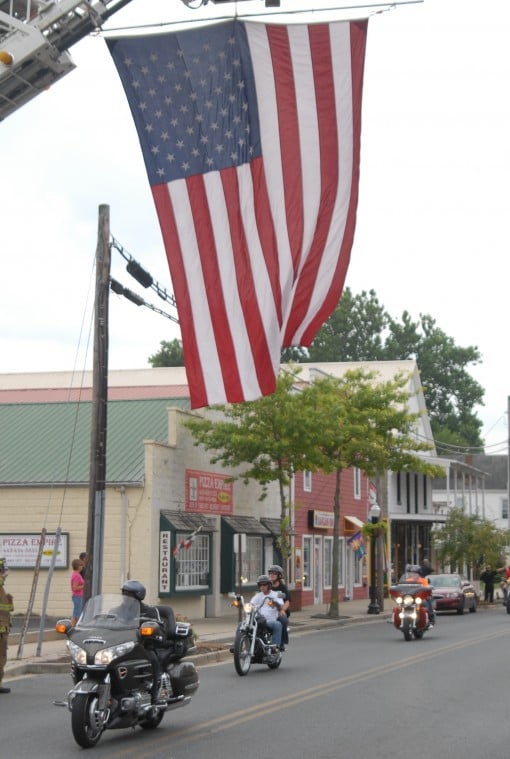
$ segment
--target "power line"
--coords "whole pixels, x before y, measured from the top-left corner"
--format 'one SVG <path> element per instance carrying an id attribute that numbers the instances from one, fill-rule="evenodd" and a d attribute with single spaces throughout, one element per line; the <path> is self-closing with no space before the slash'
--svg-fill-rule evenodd
<path id="1" fill-rule="evenodd" d="M 127 263 L 126 269 L 130 275 L 146 289 L 151 289 L 163 300 L 176 308 L 176 300 L 173 294 L 168 292 L 167 289 L 160 285 L 152 276 L 121 244 L 118 240 L 111 236 L 111 247 L 118 251 Z M 110 276 L 110 286 L 113 292 L 125 297 L 137 306 L 144 306 L 157 313 L 164 316 L 179 325 L 179 319 L 173 315 L 166 312 L 150 303 L 133 291 L 125 287 L 115 279 Z"/>

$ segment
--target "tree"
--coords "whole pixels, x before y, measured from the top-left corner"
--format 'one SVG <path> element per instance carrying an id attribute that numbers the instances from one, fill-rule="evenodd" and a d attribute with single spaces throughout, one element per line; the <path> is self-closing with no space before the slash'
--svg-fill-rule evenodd
<path id="1" fill-rule="evenodd" d="M 340 512 L 340 485 L 343 470 L 355 466 L 372 475 L 384 473 L 387 469 L 422 472 L 434 476 L 444 475 L 443 469 L 428 463 L 416 454 L 430 449 L 430 445 L 417 439 L 415 431 L 418 415 L 408 413 L 407 377 L 399 376 L 392 381 L 380 382 L 375 374 L 359 370 L 346 373 L 341 379 L 326 377 L 304 386 L 296 372 L 287 369 L 278 376 L 276 393 L 252 402 L 220 407 L 224 419 L 194 419 L 187 423 L 196 443 L 213 452 L 211 463 L 219 462 L 226 467 L 245 467 L 238 478 L 245 481 L 256 480 L 262 485 L 262 499 L 270 482 L 278 481 L 281 506 L 281 530 L 279 546 L 285 560 L 289 554 L 287 488 L 294 473 L 303 470 L 320 471 L 335 475 L 332 583 L 332 597 L 329 614 L 338 618 L 338 599 Z"/>
<path id="2" fill-rule="evenodd" d="M 303 391 L 301 400 L 306 411 L 316 420 L 306 465 L 311 470 L 319 470 L 335 476 L 332 575 L 332 589 L 329 616 L 338 618 L 338 599 L 340 515 L 340 488 L 342 472 L 350 467 L 358 467 L 369 476 L 381 475 L 388 470 L 418 472 L 432 476 L 440 476 L 444 473 L 442 468 L 431 464 L 418 454 L 431 449 L 430 444 L 419 440 L 416 434 L 416 428 L 419 415 L 408 412 L 410 393 L 406 390 L 408 378 L 400 374 L 390 381 L 380 381 L 374 372 L 358 370 L 346 372 L 341 378 L 326 377 L 315 381 Z"/>
<path id="3" fill-rule="evenodd" d="M 313 362 L 356 361 L 372 361 L 385 360 L 385 348 L 383 338 L 389 322 L 389 316 L 380 304 L 374 291 L 366 292 L 354 296 L 348 287 L 346 288 L 337 307 L 318 332 L 308 350 L 308 360 Z"/>
<path id="4" fill-rule="evenodd" d="M 431 425 L 439 449 L 441 444 L 477 448 L 483 445 L 480 435 L 482 424 L 474 412 L 475 406 L 483 404 L 484 389 L 469 375 L 468 368 L 479 363 L 481 358 L 478 348 L 474 346 L 460 347 L 440 329 L 431 315 L 421 314 L 418 321 L 413 321 L 408 312 L 404 311 L 400 321 L 391 317 L 379 302 L 374 291 L 363 291 L 355 297 L 347 287 L 335 310 L 318 332 L 308 350 L 294 353 L 295 361 L 377 361 L 415 359 L 419 369 Z"/>
<path id="5" fill-rule="evenodd" d="M 432 536 L 436 554 L 442 566 L 448 567 L 453 571 L 463 572 L 465 566 L 469 576 L 478 570 L 481 564 L 489 563 L 496 567 L 500 566 L 507 547 L 510 542 L 510 531 L 497 529 L 493 523 L 476 515 L 467 515 L 461 507 L 453 507 L 449 512 L 444 524 L 436 526 L 432 532 Z"/>
<path id="6" fill-rule="evenodd" d="M 280 516 L 280 533 L 278 545 L 285 561 L 289 556 L 289 503 L 286 493 L 294 471 L 308 468 L 303 465 L 310 453 L 308 441 L 315 422 L 307 413 L 296 384 L 297 380 L 294 371 L 289 370 L 279 373 L 275 393 L 251 402 L 215 407 L 224 417 L 219 420 L 193 418 L 186 425 L 191 431 L 196 445 L 202 445 L 207 450 L 215 452 L 210 463 L 220 462 L 224 467 L 237 467 L 247 465 L 236 479 L 257 481 L 262 487 L 261 500 L 266 496 L 268 483 L 278 482 L 281 509 Z"/>
<path id="7" fill-rule="evenodd" d="M 148 357 L 149 362 L 153 368 L 166 367 L 184 366 L 182 343 L 178 338 L 170 342 L 166 341 L 160 341 L 160 351 Z"/>

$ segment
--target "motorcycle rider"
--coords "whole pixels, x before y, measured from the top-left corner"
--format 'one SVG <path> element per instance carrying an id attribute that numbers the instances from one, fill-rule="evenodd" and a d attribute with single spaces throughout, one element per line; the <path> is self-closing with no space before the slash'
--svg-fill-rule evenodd
<path id="1" fill-rule="evenodd" d="M 428 569 L 427 576 L 423 576 L 422 571 L 422 566 L 408 564 L 406 567 L 406 575 L 405 582 L 415 583 L 430 587 L 429 581 L 427 578 L 432 571 L 432 569 L 426 566 L 426 569 Z M 432 599 L 430 595 L 428 598 L 424 599 L 428 611 L 430 627 L 434 627 L 435 621 L 435 613 Z"/>
<path id="2" fill-rule="evenodd" d="M 289 640 L 288 635 L 288 618 L 290 615 L 290 601 L 291 599 L 289 590 L 283 579 L 283 570 L 281 566 L 277 565 L 271 565 L 268 570 L 268 574 L 272 583 L 272 590 L 281 594 L 284 601 L 284 604 L 278 620 L 282 623 L 282 644 L 280 648 L 282 651 L 285 650 L 285 645 L 288 645 Z"/>
<path id="3" fill-rule="evenodd" d="M 157 608 L 143 603 L 146 593 L 146 588 L 142 583 L 136 580 L 130 580 L 125 582 L 121 587 L 121 591 L 123 596 L 134 598 L 140 602 L 140 616 L 149 618 L 161 622 L 161 618 Z M 154 705 L 158 702 L 158 694 L 160 686 L 162 670 L 160 661 L 155 651 L 149 646 L 144 647 L 151 663 L 153 675 L 151 693 L 151 700 Z"/>
<path id="4" fill-rule="evenodd" d="M 257 580 L 257 585 L 259 592 L 254 595 L 251 600 L 251 604 L 258 608 L 265 621 L 266 625 L 271 632 L 272 636 L 272 643 L 274 647 L 281 649 L 282 643 L 282 624 L 280 620 L 280 612 L 283 607 L 284 602 L 275 591 L 272 590 L 272 583 L 269 575 L 260 575 Z M 267 603 L 267 598 L 271 599 L 271 603 Z"/>
<path id="5" fill-rule="evenodd" d="M 7 658 L 8 637 L 11 624 L 11 613 L 14 609 L 12 595 L 6 592 L 4 588 L 5 581 L 8 573 L 8 570 L 5 558 L 0 558 L 0 694 L 9 694 L 11 689 L 2 685 L 4 670 Z"/>

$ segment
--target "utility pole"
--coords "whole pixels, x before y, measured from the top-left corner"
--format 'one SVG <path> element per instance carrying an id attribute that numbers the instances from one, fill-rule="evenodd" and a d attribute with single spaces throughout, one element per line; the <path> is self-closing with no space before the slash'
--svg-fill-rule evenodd
<path id="1" fill-rule="evenodd" d="M 106 466 L 108 358 L 108 322 L 110 263 L 110 222 L 108 205 L 100 205 L 99 209 L 97 246 L 96 251 L 96 269 L 94 325 L 93 387 L 92 408 L 90 466 L 87 547 L 88 557 L 85 576 L 85 600 L 101 592 L 103 555 Z"/>

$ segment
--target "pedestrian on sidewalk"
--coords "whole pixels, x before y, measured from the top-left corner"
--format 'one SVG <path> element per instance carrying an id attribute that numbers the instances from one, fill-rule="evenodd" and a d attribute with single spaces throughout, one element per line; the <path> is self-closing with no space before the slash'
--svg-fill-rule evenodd
<path id="1" fill-rule="evenodd" d="M 71 621 L 73 626 L 75 626 L 82 611 L 84 592 L 84 579 L 81 573 L 83 566 L 83 562 L 79 559 L 74 559 L 72 562 L 72 572 L 70 582 L 71 587 L 73 608 Z"/>
<path id="2" fill-rule="evenodd" d="M 5 558 L 0 558 L 0 694 L 5 694 L 10 693 L 10 688 L 2 686 L 5 665 L 7 660 L 8 637 L 11 624 L 11 614 L 14 610 L 13 599 L 12 595 L 6 592 L 4 586 L 8 574 L 8 570 Z"/>
<path id="3" fill-rule="evenodd" d="M 82 567 L 80 571 L 80 573 L 85 580 L 86 565 L 87 567 L 88 559 L 88 554 L 85 552 L 81 552 L 79 555 L 79 559 L 80 559 L 82 563 Z"/>
<path id="4" fill-rule="evenodd" d="M 486 564 L 484 571 L 480 575 L 480 579 L 484 584 L 484 601 L 491 603 L 494 601 L 494 586 L 496 577 L 498 577 L 499 573 L 505 569 L 503 567 L 493 570 L 490 564 Z"/>

